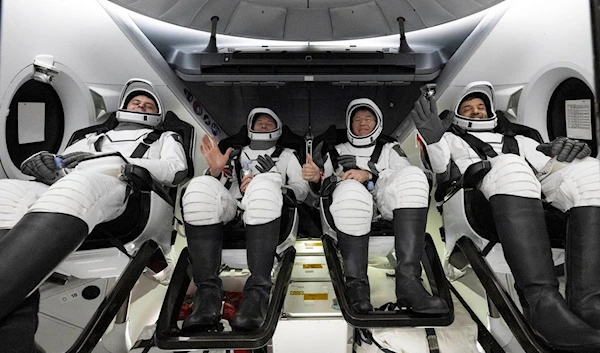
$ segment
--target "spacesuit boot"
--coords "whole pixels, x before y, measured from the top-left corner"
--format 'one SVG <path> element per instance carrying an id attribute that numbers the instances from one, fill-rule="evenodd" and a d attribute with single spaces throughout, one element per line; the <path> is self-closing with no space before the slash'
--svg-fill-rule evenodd
<path id="1" fill-rule="evenodd" d="M 337 235 L 339 248 L 342 256 L 345 281 L 347 292 L 351 307 L 362 314 L 373 310 L 373 306 L 370 302 L 370 288 L 367 274 L 368 260 L 368 251 L 369 239 L 368 235 L 360 236 L 353 236 L 338 231 Z"/>
<path id="2" fill-rule="evenodd" d="M 396 260 L 395 272 L 396 282 L 396 295 L 399 306 L 406 306 L 416 313 L 439 314 L 443 314 L 448 312 L 449 308 L 446 302 L 441 298 L 437 296 L 433 296 L 427 292 L 423 286 L 421 279 L 421 259 L 424 248 L 424 239 L 428 208 L 402 208 L 393 210 L 394 216 L 393 221 L 394 229 Z"/>
<path id="3" fill-rule="evenodd" d="M 535 333 L 547 344 L 552 348 L 578 352 L 583 351 L 600 352 L 600 331 L 596 330 L 577 317 L 569 308 L 558 290 L 558 281 L 554 273 L 554 269 L 549 238 L 547 232 L 542 204 L 540 200 L 509 195 L 495 195 L 490 198 L 491 208 L 498 235 L 503 248 L 505 257 L 518 286 L 523 292 L 529 308 L 524 311 L 525 318 Z"/>
<path id="4" fill-rule="evenodd" d="M 217 324 L 220 320 L 223 295 L 222 282 L 219 276 L 219 270 L 221 263 L 221 257 L 223 238 L 223 223 L 213 224 L 215 225 L 196 226 L 185 223 L 186 235 L 188 244 L 190 261 L 192 265 L 193 278 L 197 288 L 194 298 L 194 303 L 192 312 L 190 316 L 184 320 L 182 328 L 186 332 L 203 331 Z"/>
<path id="5" fill-rule="evenodd" d="M 568 221 L 566 252 L 566 300 L 572 311 L 581 319 L 596 329 L 600 329 L 600 259 L 597 254 L 600 244 L 600 207 L 576 207 L 571 209 Z"/>
<path id="6" fill-rule="evenodd" d="M 239 310 L 230 322 L 232 328 L 236 331 L 249 331 L 260 327 L 263 323 L 268 309 L 271 286 L 271 274 L 277 246 L 279 241 L 280 223 L 280 217 L 268 223 L 260 225 L 246 225 L 246 235 L 247 257 L 249 269 L 251 273 L 244 286 L 242 303 Z"/>
<path id="7" fill-rule="evenodd" d="M 38 315 L 40 296 L 40 292 L 37 290 L 30 295 L 13 311 L 7 316 L 0 320 L 0 352 L 23 353 L 37 353 L 41 352 L 35 344 L 35 335 L 38 325 Z"/>
<path id="8" fill-rule="evenodd" d="M 0 319 L 12 311 L 23 302 L 24 298 L 34 290 L 66 257 L 78 248 L 88 234 L 88 225 L 82 220 L 73 216 L 59 213 L 37 212 L 26 213 L 22 218 L 0 241 L 0 275 L 2 282 L 0 289 Z"/>

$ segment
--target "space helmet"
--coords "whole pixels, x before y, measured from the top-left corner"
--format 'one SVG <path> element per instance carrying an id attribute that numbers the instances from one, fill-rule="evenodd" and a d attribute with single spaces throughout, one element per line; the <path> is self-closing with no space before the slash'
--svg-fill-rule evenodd
<path id="1" fill-rule="evenodd" d="M 162 123 L 164 118 L 163 109 L 162 105 L 154 88 L 150 81 L 134 78 L 128 81 L 124 86 L 121 93 L 119 101 L 119 108 L 116 114 L 116 119 L 120 122 L 128 122 L 140 124 L 152 127 L 156 127 Z M 157 113 L 130 111 L 127 110 L 127 106 L 132 99 L 140 94 L 153 100 L 158 110 Z"/>
<path id="2" fill-rule="evenodd" d="M 468 131 L 489 131 L 494 129 L 497 124 L 497 116 L 495 110 L 494 102 L 495 98 L 494 89 L 491 83 L 484 81 L 477 81 L 469 84 L 464 88 L 454 110 L 454 115 L 453 124 L 454 124 Z M 459 110 L 462 103 L 465 101 L 474 98 L 479 98 L 484 102 L 487 112 L 488 117 L 485 119 L 476 119 L 461 115 Z"/>
<path id="3" fill-rule="evenodd" d="M 383 114 L 377 105 L 371 100 L 367 98 L 359 98 L 351 101 L 348 106 L 346 112 L 346 118 L 347 136 L 350 143 L 356 147 L 363 147 L 370 146 L 375 143 L 375 142 L 383 130 Z M 356 110 L 361 108 L 365 108 L 370 111 L 376 119 L 376 124 L 372 132 L 365 136 L 356 136 L 352 130 L 352 118 Z"/>
<path id="4" fill-rule="evenodd" d="M 277 115 L 270 109 L 262 107 L 253 108 L 249 113 L 247 121 L 248 137 L 253 141 L 277 141 L 281 137 L 282 133 L 282 126 L 281 121 Z M 276 122 L 276 127 L 273 131 L 269 132 L 262 132 L 253 130 L 256 118 L 264 114 L 269 115 Z"/>

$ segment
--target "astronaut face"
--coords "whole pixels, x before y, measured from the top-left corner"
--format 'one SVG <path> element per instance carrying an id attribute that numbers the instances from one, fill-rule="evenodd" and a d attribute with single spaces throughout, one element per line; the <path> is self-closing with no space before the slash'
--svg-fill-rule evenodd
<path id="1" fill-rule="evenodd" d="M 485 104 L 483 100 L 479 98 L 473 98 L 462 102 L 459 108 L 459 114 L 465 117 L 473 119 L 487 119 L 488 115 Z"/>
<path id="2" fill-rule="evenodd" d="M 275 120 L 270 116 L 266 114 L 260 114 L 255 120 L 253 128 L 253 131 L 258 132 L 270 132 L 274 131 L 277 127 L 277 124 Z"/>
<path id="3" fill-rule="evenodd" d="M 131 99 L 127 105 L 126 110 L 134 112 L 138 112 L 158 114 L 158 108 L 152 99 L 146 96 L 142 95 L 138 95 Z"/>
<path id="4" fill-rule="evenodd" d="M 352 124 L 351 128 L 354 135 L 359 137 L 369 135 L 374 129 L 376 125 L 377 121 L 375 116 L 367 109 L 357 109 L 354 113 L 352 119 Z"/>

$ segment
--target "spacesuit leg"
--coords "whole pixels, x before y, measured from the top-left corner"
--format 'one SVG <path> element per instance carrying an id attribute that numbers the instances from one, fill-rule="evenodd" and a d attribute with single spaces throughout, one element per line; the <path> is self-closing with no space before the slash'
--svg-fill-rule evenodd
<path id="1" fill-rule="evenodd" d="M 0 287 L 0 300 L 3 304 L 0 308 L 0 318 L 15 309 L 29 293 L 39 285 L 63 259 L 79 247 L 91 229 L 98 223 L 116 218 L 125 208 L 126 184 L 114 177 L 96 173 L 73 172 L 55 183 L 30 207 L 28 212 L 0 241 L 0 278 L 3 278 L 3 283 Z"/>
<path id="2" fill-rule="evenodd" d="M 338 244 L 342 257 L 346 288 L 351 306 L 359 312 L 367 312 L 373 310 L 370 300 L 370 288 L 367 274 L 368 260 L 368 248 L 369 240 L 368 235 L 371 225 L 373 210 L 373 197 L 362 184 L 354 180 L 346 180 L 339 183 L 333 192 L 330 210 L 337 229 Z"/>
<path id="3" fill-rule="evenodd" d="M 189 184 L 182 199 L 184 221 L 189 251 L 189 256 L 193 271 L 193 278 L 197 288 L 194 299 L 194 306 L 191 314 L 183 323 L 183 330 L 188 332 L 201 331 L 218 323 L 220 319 L 223 294 L 222 282 L 219 276 L 223 238 L 223 224 L 234 218 L 237 207 L 235 201 L 229 192 L 218 180 L 211 176 L 200 176 L 192 180 Z"/>
<path id="4" fill-rule="evenodd" d="M 424 247 L 425 231 L 427 220 L 429 196 L 429 185 L 425 175 L 419 168 L 412 166 L 382 174 L 376 186 L 377 203 L 384 218 L 389 219 L 393 218 L 395 242 L 396 262 L 395 268 L 396 286 L 396 294 L 399 306 L 406 306 L 419 313 L 438 314 L 448 313 L 449 309 L 447 304 L 442 298 L 430 295 L 423 286 L 421 280 L 421 260 Z"/>
<path id="5" fill-rule="evenodd" d="M 283 197 L 281 191 L 281 176 L 277 173 L 263 173 L 255 176 L 247 187 L 242 203 L 245 210 L 243 217 L 246 225 L 246 240 L 248 265 L 251 273 L 244 286 L 242 303 L 240 309 L 230 322 L 233 329 L 237 331 L 247 331 L 255 329 L 263 324 L 268 307 L 271 287 L 271 275 L 276 249 L 279 242 L 281 208 L 283 204 Z"/>
<path id="6" fill-rule="evenodd" d="M 575 160 L 564 168 L 552 174 L 542 181 L 542 190 L 554 207 L 569 213 L 567 231 L 566 254 L 566 298 L 570 308 L 576 315 L 595 328 L 600 329 L 600 249 L 600 175 L 598 171 L 600 167 L 600 161 L 594 158 L 586 158 L 581 160 Z"/>
<path id="7" fill-rule="evenodd" d="M 48 190 L 49 186 L 40 182 L 20 180 L 10 179 L 2 179 L 0 182 L 0 229 L 10 230 L 27 212 L 30 206 L 42 195 Z"/>
<path id="8" fill-rule="evenodd" d="M 571 311 L 558 291 L 558 282 L 554 272 L 551 250 L 542 204 L 539 198 L 541 189 L 537 180 L 526 163 L 516 156 L 504 155 L 503 162 L 495 165 L 482 181 L 482 187 L 490 197 L 490 203 L 494 220 L 500 241 L 502 243 L 506 260 L 514 276 L 516 284 L 523 292 L 528 307 L 524 308 L 524 316 L 538 336 L 553 348 L 568 350 L 586 349 L 591 350 L 600 349 L 600 334 L 580 319 Z M 538 185 L 537 190 L 526 187 Z M 510 173 L 510 166 L 516 173 Z M 500 166 L 502 170 L 493 172 Z M 526 195 L 536 195 L 535 198 Z"/>

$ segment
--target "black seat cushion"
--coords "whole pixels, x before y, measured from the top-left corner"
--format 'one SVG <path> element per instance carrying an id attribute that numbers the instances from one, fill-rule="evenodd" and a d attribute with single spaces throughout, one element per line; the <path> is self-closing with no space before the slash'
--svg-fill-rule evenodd
<path id="1" fill-rule="evenodd" d="M 278 139 L 276 144 L 282 147 L 291 149 L 296 152 L 300 162 L 300 164 L 304 164 L 306 160 L 306 142 L 304 138 L 292 132 L 290 128 L 286 125 L 282 125 L 282 136 Z M 236 134 L 223 139 L 219 142 L 218 146 L 223 154 L 229 147 L 235 147 L 246 146 L 250 144 L 250 139 L 248 136 L 247 125 L 243 125 Z"/>

